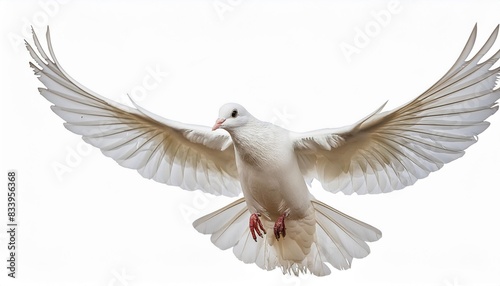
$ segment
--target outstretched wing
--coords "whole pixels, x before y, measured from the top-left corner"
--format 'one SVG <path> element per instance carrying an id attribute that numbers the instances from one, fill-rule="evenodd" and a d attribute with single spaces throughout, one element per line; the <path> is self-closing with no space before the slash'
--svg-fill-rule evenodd
<path id="1" fill-rule="evenodd" d="M 443 77 L 424 93 L 410 102 L 391 111 L 379 113 L 383 106 L 356 124 L 338 129 L 326 129 L 303 133 L 293 133 L 294 146 L 302 172 L 307 179 L 317 178 L 326 190 L 333 192 L 368 194 L 387 192 L 403 188 L 439 169 L 445 164 L 462 156 L 465 149 L 477 141 L 476 136 L 485 130 L 489 125 L 485 120 L 499 109 L 496 102 L 500 97 L 500 89 L 495 89 L 496 80 L 499 74 L 500 68 L 490 69 L 500 59 L 500 50 L 484 62 L 478 63 L 491 48 L 495 41 L 499 30 L 498 26 L 481 49 L 470 60 L 466 60 L 470 53 L 475 42 L 477 25 L 473 31 L 463 51 L 454 65 Z"/>
<path id="2" fill-rule="evenodd" d="M 48 100 L 53 103 L 52 110 L 64 120 L 66 129 L 82 136 L 86 142 L 100 149 L 104 155 L 112 158 L 124 167 L 135 169 L 144 177 L 163 183 L 180 187 L 187 190 L 199 189 L 214 194 L 232 196 L 238 195 L 241 190 L 234 158 L 234 150 L 231 139 L 228 135 L 212 132 L 209 127 L 190 125 L 162 118 L 134 104 L 136 108 L 132 108 L 105 98 L 89 90 L 74 80 L 62 69 L 55 56 L 51 44 L 49 30 L 47 30 L 47 40 L 50 59 L 46 54 L 33 30 L 34 42 L 38 53 L 26 42 L 27 49 L 37 65 L 30 63 L 35 73 L 46 88 L 39 88 L 40 93 Z"/>

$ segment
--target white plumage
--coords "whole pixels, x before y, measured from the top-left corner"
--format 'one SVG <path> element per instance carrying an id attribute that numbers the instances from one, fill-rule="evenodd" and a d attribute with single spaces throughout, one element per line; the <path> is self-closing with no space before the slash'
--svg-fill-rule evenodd
<path id="1" fill-rule="evenodd" d="M 331 273 L 327 263 L 338 269 L 350 268 L 353 258 L 363 258 L 371 252 L 366 242 L 377 241 L 382 235 L 378 229 L 346 215 L 315 199 L 308 190 L 307 183 L 314 179 L 320 181 L 324 189 L 333 192 L 368 194 L 382 193 L 403 188 L 439 169 L 445 164 L 462 156 L 465 149 L 476 142 L 476 136 L 488 127 L 486 119 L 498 110 L 497 101 L 500 97 L 500 89 L 495 87 L 500 68 L 491 69 L 500 57 L 500 50 L 488 59 L 482 59 L 496 41 L 498 26 L 477 54 L 467 60 L 474 44 L 477 30 L 475 26 L 472 34 L 457 61 L 443 77 L 419 97 L 394 110 L 382 112 L 383 106 L 353 125 L 335 129 L 325 129 L 302 133 L 295 133 L 255 118 L 241 105 L 230 103 L 221 107 L 218 120 L 212 129 L 225 129 L 227 133 L 212 132 L 210 127 L 190 125 L 167 119 L 151 113 L 137 105 L 132 108 L 107 99 L 89 90 L 75 81 L 62 69 L 53 52 L 48 31 L 47 36 L 49 56 L 44 52 L 34 32 L 34 42 L 38 53 L 26 42 L 27 47 L 36 64 L 29 63 L 46 88 L 39 88 L 40 93 L 53 104 L 52 110 L 65 121 L 65 127 L 125 167 L 135 169 L 145 178 L 191 190 L 197 189 L 217 195 L 236 196 L 243 193 L 243 197 L 225 207 L 194 222 L 194 226 L 200 233 L 211 234 L 211 241 L 221 249 L 233 248 L 234 254 L 245 263 L 255 263 L 261 268 L 269 270 L 279 267 L 285 273 L 310 272 L 319 276 Z"/>

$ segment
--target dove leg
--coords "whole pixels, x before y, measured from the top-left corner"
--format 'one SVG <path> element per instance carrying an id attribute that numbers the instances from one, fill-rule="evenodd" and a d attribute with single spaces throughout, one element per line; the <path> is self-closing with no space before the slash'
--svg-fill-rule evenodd
<path id="1" fill-rule="evenodd" d="M 275 223 L 274 228 L 274 233 L 277 240 L 279 240 L 280 236 L 281 236 L 284 238 L 286 234 L 285 219 L 288 215 L 288 213 L 284 213 L 280 216 L 279 216 Z"/>
<path id="2" fill-rule="evenodd" d="M 249 225 L 252 237 L 253 237 L 254 241 L 257 241 L 256 234 L 258 234 L 261 238 L 263 237 L 261 231 L 265 234 L 266 234 L 266 232 L 259 217 L 260 217 L 260 214 L 259 213 L 255 213 L 250 216 Z"/>

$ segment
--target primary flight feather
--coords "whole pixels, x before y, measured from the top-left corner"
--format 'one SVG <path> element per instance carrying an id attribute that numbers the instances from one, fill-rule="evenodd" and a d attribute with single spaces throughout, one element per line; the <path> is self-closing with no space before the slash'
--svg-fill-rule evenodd
<path id="1" fill-rule="evenodd" d="M 293 132 L 253 117 L 243 106 L 233 103 L 224 104 L 213 127 L 186 124 L 155 115 L 134 103 L 135 109 L 107 99 L 91 91 L 74 80 L 64 71 L 54 55 L 48 29 L 46 34 L 49 55 L 44 51 L 34 31 L 33 38 L 36 50 L 26 41 L 27 49 L 35 62 L 29 64 L 46 88 L 39 88 L 41 95 L 54 104 L 51 109 L 66 122 L 64 126 L 125 167 L 135 169 L 145 178 L 191 190 L 197 189 L 217 195 L 236 196 L 243 193 L 243 197 L 223 208 L 195 221 L 193 225 L 200 233 L 211 234 L 211 241 L 221 249 L 233 248 L 234 255 L 246 263 L 254 263 L 266 270 L 281 268 L 284 273 L 310 272 L 321 277 L 330 273 L 327 263 L 338 269 L 350 268 L 353 258 L 364 258 L 370 250 L 366 242 L 376 241 L 382 236 L 379 230 L 347 215 L 315 199 L 308 190 L 307 183 L 316 178 L 329 192 L 368 194 L 387 192 L 403 188 L 439 169 L 445 164 L 462 156 L 465 149 L 476 142 L 476 137 L 490 125 L 485 120 L 499 109 L 496 102 L 500 97 L 500 89 L 494 89 L 500 68 L 491 68 L 500 59 L 500 50 L 488 59 L 482 59 L 493 45 L 499 30 L 498 25 L 482 48 L 471 58 L 467 60 L 475 42 L 476 26 L 456 62 L 446 74 L 422 95 L 394 110 L 382 112 L 384 105 L 353 125 L 335 129 L 331 128 L 302 133 Z M 226 133 L 211 132 L 217 129 L 225 129 Z"/>

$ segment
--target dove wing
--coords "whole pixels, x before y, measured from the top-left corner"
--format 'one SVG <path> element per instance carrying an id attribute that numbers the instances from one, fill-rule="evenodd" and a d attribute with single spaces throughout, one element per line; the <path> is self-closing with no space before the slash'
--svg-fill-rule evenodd
<path id="1" fill-rule="evenodd" d="M 69 130 L 80 135 L 88 143 L 100 149 L 104 155 L 112 158 L 122 166 L 137 170 L 143 177 L 188 190 L 199 189 L 203 191 L 218 195 L 237 196 L 241 191 L 234 156 L 234 150 L 230 136 L 214 132 L 209 127 L 186 124 L 163 118 L 147 111 L 134 103 L 135 109 L 105 98 L 89 90 L 74 80 L 64 71 L 54 55 L 51 43 L 49 30 L 47 30 L 47 41 L 50 57 L 46 54 L 34 32 L 33 37 L 37 53 L 27 41 L 27 48 L 35 63 L 29 62 L 35 73 L 46 88 L 39 88 L 41 95 L 54 104 L 50 108 L 67 123 L 63 125 Z"/>
<path id="2" fill-rule="evenodd" d="M 306 133 L 291 133 L 295 151 L 304 177 L 308 180 L 315 178 L 320 181 L 324 189 L 333 192 L 368 194 L 387 192 L 404 188 L 429 175 L 429 173 L 440 169 L 444 164 L 461 157 L 466 149 L 477 141 L 477 135 L 484 131 L 489 125 L 485 120 L 499 109 L 496 101 L 500 98 L 500 89 L 495 87 L 500 68 L 491 69 L 500 57 L 500 50 L 482 63 L 478 63 L 491 48 L 495 41 L 499 30 L 498 26 L 477 54 L 467 60 L 475 41 L 477 30 L 476 26 L 457 61 L 445 75 L 423 94 L 403 106 L 387 112 L 380 112 L 383 106 L 357 123 L 343 128 L 318 130 Z"/>

